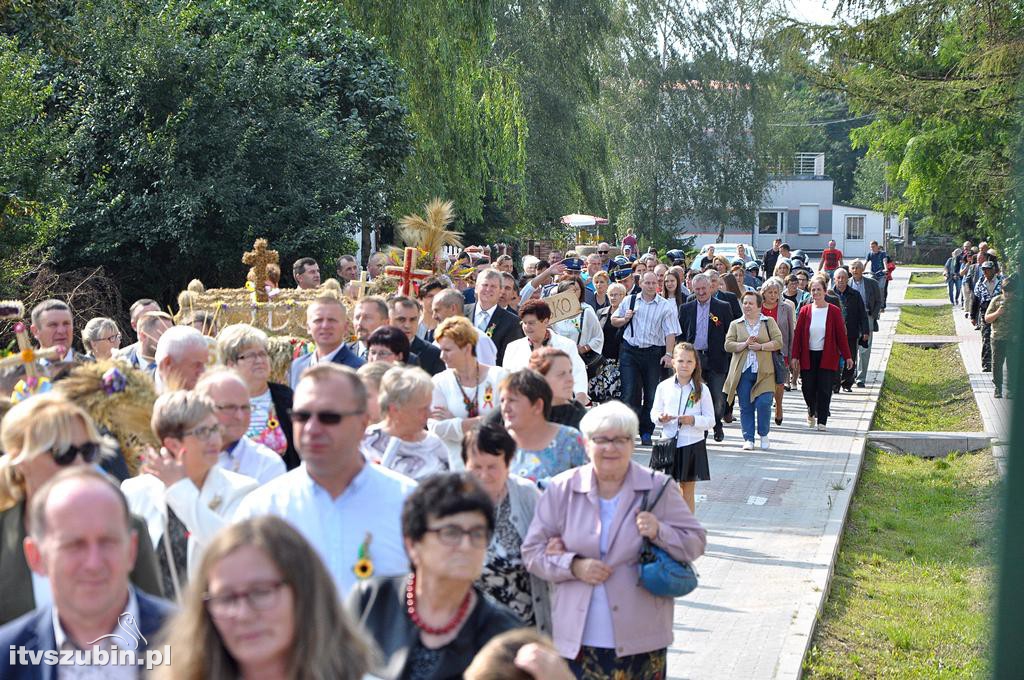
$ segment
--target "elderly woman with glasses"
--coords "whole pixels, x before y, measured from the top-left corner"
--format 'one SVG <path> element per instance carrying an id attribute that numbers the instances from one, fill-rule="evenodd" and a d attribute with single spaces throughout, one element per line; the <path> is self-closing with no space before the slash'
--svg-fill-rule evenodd
<path id="1" fill-rule="evenodd" d="M 97 317 L 90 320 L 85 326 L 82 332 L 82 340 L 88 356 L 98 361 L 105 361 L 111 359 L 114 352 L 120 348 L 122 337 L 117 325 L 113 320 L 105 317 Z"/>
<path id="2" fill-rule="evenodd" d="M 645 537 L 680 562 L 692 562 L 704 553 L 707 534 L 694 517 L 671 479 L 631 461 L 640 424 L 634 411 L 620 402 L 609 402 L 590 410 L 581 423 L 590 463 L 555 477 L 541 498 L 521 551 L 529 571 L 553 584 L 552 615 L 554 644 L 578 678 L 664 678 L 667 648 L 673 639 L 673 600 L 652 595 L 637 582 L 637 559 Z M 646 495 L 652 500 L 666 483 L 665 493 L 651 511 L 639 511 Z"/>
<path id="3" fill-rule="evenodd" d="M 370 666 L 371 647 L 341 607 L 334 582 L 315 550 L 290 523 L 273 515 L 242 521 L 223 530 L 210 544 L 196 573 L 192 586 L 177 615 L 165 624 L 166 643 L 174 650 L 174 664 L 159 666 L 154 674 L 161 680 L 242 677 L 260 677 L 290 679 L 319 678 L 361 680 Z"/>
<path id="4" fill-rule="evenodd" d="M 362 440 L 362 451 L 367 460 L 417 480 L 448 470 L 450 466 L 448 447 L 438 436 L 426 430 L 433 397 L 434 385 L 429 375 L 421 368 L 396 365 L 389 369 L 381 379 L 378 398 L 382 420 L 368 427 Z"/>
<path id="5" fill-rule="evenodd" d="M 161 443 L 160 451 L 149 451 L 142 475 L 126 480 L 121 486 L 132 512 L 145 520 L 159 561 L 164 591 L 167 596 L 180 600 L 189 574 L 198 564 L 202 551 L 220 529 L 227 525 L 244 497 L 259 485 L 254 479 L 227 470 L 217 465 L 222 446 L 221 427 L 210 399 L 197 393 L 180 390 L 165 393 L 155 401 L 151 423 L 154 434 Z"/>
<path id="6" fill-rule="evenodd" d="M 384 680 L 411 678 L 426 680 L 461 677 L 475 656 L 492 637 L 524 625 L 511 611 L 487 598 L 474 584 L 479 580 L 495 526 L 493 501 L 476 480 L 465 472 L 436 475 L 423 481 L 406 499 L 402 512 L 402 533 L 413 571 L 407 576 L 385 578 L 376 577 L 360 581 L 348 596 L 348 611 L 369 633 L 379 649 L 378 662 L 370 673 Z"/>
<path id="7" fill-rule="evenodd" d="M 84 410 L 56 393 L 38 395 L 14 405 L 2 419 L 2 454 L 0 458 L 0 593 L 0 625 L 12 620 L 51 600 L 49 584 L 33 578 L 25 557 L 23 545 L 27 533 L 25 521 L 28 504 L 35 492 L 66 466 L 95 465 L 105 456 L 98 431 Z M 131 576 L 132 583 L 151 594 L 162 595 L 159 571 L 155 555 L 143 522 L 133 515 L 132 526 L 139 536 L 136 561 Z"/>
<path id="8" fill-rule="evenodd" d="M 294 392 L 287 385 L 271 382 L 271 364 L 266 333 L 248 324 L 234 324 L 223 329 L 217 339 L 217 352 L 219 363 L 237 371 L 247 383 L 251 408 L 250 423 L 246 436 L 281 455 L 288 470 L 298 467 L 300 460 L 294 445 L 293 429 L 290 414 Z"/>

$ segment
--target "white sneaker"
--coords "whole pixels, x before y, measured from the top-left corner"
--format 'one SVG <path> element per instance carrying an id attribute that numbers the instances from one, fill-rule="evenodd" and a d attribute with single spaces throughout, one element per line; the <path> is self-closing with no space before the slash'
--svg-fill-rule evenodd
<path id="1" fill-rule="evenodd" d="M 754 442 L 745 440 L 742 446 L 743 451 L 744 450 L 753 450 L 754 448 Z"/>
<path id="2" fill-rule="evenodd" d="M 826 431 L 826 426 L 823 424 L 818 424 L 817 426 L 817 430 L 820 431 Z"/>
<path id="3" fill-rule="evenodd" d="M 760 448 L 763 450 L 769 450 L 770 446 L 769 436 L 764 436 L 760 438 Z"/>
<path id="4" fill-rule="evenodd" d="M 809 428 L 814 428 L 816 423 L 816 417 L 814 416 L 809 416 L 811 415 L 807 416 L 807 423 Z"/>

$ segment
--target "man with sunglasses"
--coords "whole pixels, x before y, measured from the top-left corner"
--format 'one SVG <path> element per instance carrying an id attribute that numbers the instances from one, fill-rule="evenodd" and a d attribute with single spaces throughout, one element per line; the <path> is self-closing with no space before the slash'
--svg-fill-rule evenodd
<path id="1" fill-rule="evenodd" d="M 417 484 L 413 480 L 377 465 L 368 464 L 361 452 L 360 443 L 369 421 L 366 389 L 356 372 L 349 368 L 324 362 L 308 369 L 296 385 L 291 416 L 295 430 L 296 446 L 304 463 L 252 493 L 244 500 L 236 515 L 236 520 L 267 514 L 278 515 L 292 523 L 312 544 L 332 575 L 343 598 L 359 580 L 375 576 L 393 576 L 408 573 L 409 565 L 401 532 L 401 511 L 405 498 Z"/>
<path id="2" fill-rule="evenodd" d="M 0 678 L 87 677 L 136 677 L 136 668 L 109 664 L 112 646 L 126 652 L 133 649 L 137 659 L 144 658 L 147 647 L 173 609 L 168 602 L 145 594 L 130 585 L 128 576 L 136 560 L 139 536 L 131 524 L 126 499 L 114 484 L 101 473 L 86 467 L 71 467 L 60 472 L 36 492 L 29 507 L 29 535 L 24 544 L 27 561 L 35 575 L 48 581 L 53 600 L 0 628 L 0 645 L 12 653 L 0 655 Z M 107 652 L 107 663 L 78 651 L 72 655 L 76 667 L 64 666 L 57 674 L 53 667 L 31 662 L 30 653 L 98 650 Z"/>

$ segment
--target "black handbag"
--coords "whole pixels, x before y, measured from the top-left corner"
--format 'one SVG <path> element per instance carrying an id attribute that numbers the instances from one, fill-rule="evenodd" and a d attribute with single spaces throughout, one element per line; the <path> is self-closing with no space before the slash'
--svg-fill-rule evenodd
<path id="1" fill-rule="evenodd" d="M 788 368 L 782 354 L 781 350 L 772 351 L 772 359 L 774 371 L 775 385 L 781 385 L 786 384 L 788 377 Z"/>
<path id="2" fill-rule="evenodd" d="M 602 354 L 591 349 L 586 352 L 579 353 L 580 357 L 585 364 L 588 380 L 593 380 L 598 374 L 607 359 Z M 577 344 L 578 347 L 582 339 L 582 329 L 584 314 L 581 310 L 580 314 Z"/>
<path id="3" fill-rule="evenodd" d="M 677 446 L 676 445 L 676 437 L 660 437 L 652 442 L 652 453 L 649 466 L 652 470 L 657 470 L 666 472 L 670 472 L 674 466 Z M 677 412 L 682 408 L 682 390 L 680 390 L 680 398 L 677 407 Z M 677 413 L 677 416 L 682 414 Z"/>

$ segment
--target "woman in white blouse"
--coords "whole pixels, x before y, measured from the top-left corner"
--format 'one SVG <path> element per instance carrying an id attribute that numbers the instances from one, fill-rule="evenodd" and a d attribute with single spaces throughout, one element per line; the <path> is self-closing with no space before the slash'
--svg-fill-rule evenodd
<path id="1" fill-rule="evenodd" d="M 706 445 L 706 431 L 715 425 L 714 408 L 710 390 L 703 384 L 699 359 L 695 349 L 691 343 L 681 342 L 676 345 L 673 354 L 674 375 L 658 384 L 654 398 L 651 417 L 662 425 L 664 437 L 676 437 L 676 453 L 672 469 L 667 471 L 679 484 L 681 492 L 692 513 L 695 509 L 695 486 L 697 481 L 706 481 L 710 479 L 709 466 Z"/>
<path id="2" fill-rule="evenodd" d="M 162 445 L 159 453 L 150 452 L 140 475 L 124 481 L 121 487 L 132 513 L 144 519 L 157 554 L 166 596 L 179 600 L 189 573 L 197 569 L 203 551 L 220 529 L 230 523 L 230 519 L 246 495 L 259 485 L 253 478 L 224 469 L 217 464 L 221 450 L 221 426 L 216 416 L 213 403 L 208 397 L 187 391 L 171 391 L 160 396 L 153 406 L 152 429 Z"/>
<path id="3" fill-rule="evenodd" d="M 427 427 L 442 440 L 448 448 L 450 462 L 454 469 L 462 468 L 461 449 L 464 434 L 472 430 L 481 419 L 500 407 L 500 382 L 508 372 L 504 368 L 482 364 L 474 355 L 479 332 L 466 317 L 456 316 L 443 320 L 435 330 L 435 340 L 447 369 L 431 378 L 434 384 L 430 420 Z"/>
<path id="4" fill-rule="evenodd" d="M 577 315 L 561 320 L 550 325 L 550 330 L 572 341 L 576 346 L 581 357 L 591 351 L 601 354 L 604 343 L 604 336 L 601 324 L 593 307 L 584 301 L 585 296 L 582 281 L 577 278 L 568 281 L 564 281 L 557 286 L 557 293 L 572 291 L 579 299 L 581 310 Z"/>

